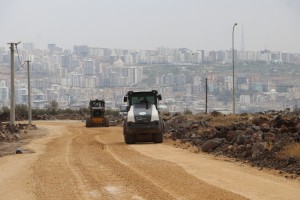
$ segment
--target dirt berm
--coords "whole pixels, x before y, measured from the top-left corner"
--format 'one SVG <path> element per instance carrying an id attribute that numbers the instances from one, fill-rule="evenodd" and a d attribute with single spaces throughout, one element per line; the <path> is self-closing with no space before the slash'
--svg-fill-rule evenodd
<path id="1" fill-rule="evenodd" d="M 289 173 L 285 177 L 294 178 L 299 177 L 300 173 L 300 112 L 280 112 L 270 111 L 270 112 L 251 114 L 226 115 L 216 112 L 210 114 L 184 115 L 178 114 L 174 116 L 164 115 L 166 133 L 165 138 L 173 140 L 173 144 L 184 148 L 193 147 L 195 152 L 202 151 L 219 156 L 223 156 L 233 158 L 240 161 L 248 163 L 255 167 L 279 170 L 279 173 Z"/>
<path id="2" fill-rule="evenodd" d="M 165 139 L 171 141 L 176 146 L 184 148 L 191 148 L 195 152 L 201 151 L 218 156 L 229 157 L 244 162 L 261 169 L 274 169 L 283 174 L 287 173 L 286 177 L 291 178 L 300 177 L 300 112 L 277 112 L 271 111 L 269 112 L 252 114 L 226 115 L 217 112 L 213 112 L 209 114 L 187 115 L 178 114 L 174 116 L 168 115 L 163 116 L 165 123 Z M 12 127 L 7 123 L 0 122 L 0 156 L 2 156 L 15 153 L 16 149 L 26 143 L 32 136 L 28 130 L 36 129 L 36 126 L 29 126 L 25 123 L 19 123 Z M 113 119 L 119 122 L 120 119 Z M 73 119 L 74 115 L 69 118 Z M 67 119 L 66 115 L 63 119 Z"/>

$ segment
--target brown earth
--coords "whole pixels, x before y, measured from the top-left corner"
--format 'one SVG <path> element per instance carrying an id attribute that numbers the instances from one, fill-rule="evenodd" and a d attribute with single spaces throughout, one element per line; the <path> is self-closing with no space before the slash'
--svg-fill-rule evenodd
<path id="1" fill-rule="evenodd" d="M 20 154 L 0 157 L 0 199 L 139 199 L 297 199 L 300 194 L 300 182 L 296 180 L 290 180 L 280 176 L 271 174 L 234 162 L 230 162 L 202 153 L 196 154 L 165 144 L 159 144 L 145 143 L 133 145 L 125 145 L 122 134 L 122 127 L 112 127 L 86 128 L 83 121 L 52 121 L 45 122 L 41 121 L 36 123 L 39 130 L 33 130 L 31 134 L 42 134 L 47 133 L 45 137 L 36 138 L 21 148 L 28 150 Z"/>
<path id="2" fill-rule="evenodd" d="M 173 140 L 174 145 L 184 148 L 191 146 L 194 152 L 204 152 L 218 156 L 230 158 L 247 163 L 252 166 L 262 169 L 270 169 L 277 170 L 282 174 L 288 173 L 287 178 L 295 178 L 300 177 L 300 112 L 280 112 L 271 111 L 264 113 L 254 113 L 256 114 L 247 113 L 236 115 L 224 115 L 217 112 L 213 112 L 209 114 L 188 115 L 164 116 L 166 133 L 164 137 Z"/>

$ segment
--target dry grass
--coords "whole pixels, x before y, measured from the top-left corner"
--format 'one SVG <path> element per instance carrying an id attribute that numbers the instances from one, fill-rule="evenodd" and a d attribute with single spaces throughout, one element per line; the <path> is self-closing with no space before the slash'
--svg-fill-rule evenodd
<path id="1" fill-rule="evenodd" d="M 214 126 L 228 126 L 233 124 L 237 122 L 247 122 L 249 117 L 247 116 L 231 115 L 220 115 L 222 116 L 213 117 L 211 121 L 210 120 L 209 125 Z"/>
<path id="2" fill-rule="evenodd" d="M 295 144 L 291 144 L 285 147 L 279 154 L 280 157 L 282 158 L 289 157 L 293 157 L 299 159 L 300 159 L 300 144 L 298 143 L 293 143 Z"/>

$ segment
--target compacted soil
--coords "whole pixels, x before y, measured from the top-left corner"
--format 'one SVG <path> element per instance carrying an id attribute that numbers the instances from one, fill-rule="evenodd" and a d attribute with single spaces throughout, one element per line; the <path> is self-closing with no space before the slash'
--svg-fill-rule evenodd
<path id="1" fill-rule="evenodd" d="M 44 132 L 45 136 L 34 139 L 29 143 L 21 147 L 26 150 L 21 154 L 16 154 L 0 157 L 0 199 L 79 199 L 125 199 L 150 199 L 226 199 L 230 200 L 241 199 L 268 199 L 277 200 L 298 199 L 300 195 L 300 180 L 291 180 L 278 175 L 274 175 L 236 162 L 227 161 L 207 154 L 200 153 L 196 154 L 167 144 L 140 143 L 132 145 L 125 145 L 122 133 L 122 127 L 108 127 L 86 128 L 84 122 L 78 121 L 41 121 L 36 123 L 39 132 Z"/>

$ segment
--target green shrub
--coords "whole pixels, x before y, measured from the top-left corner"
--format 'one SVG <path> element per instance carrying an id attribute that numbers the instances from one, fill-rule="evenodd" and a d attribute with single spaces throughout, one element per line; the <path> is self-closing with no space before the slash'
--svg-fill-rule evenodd
<path id="1" fill-rule="evenodd" d="M 24 119 L 28 119 L 28 109 L 27 105 L 23 104 L 17 104 L 15 108 L 15 111 L 16 119 L 20 120 Z"/>

